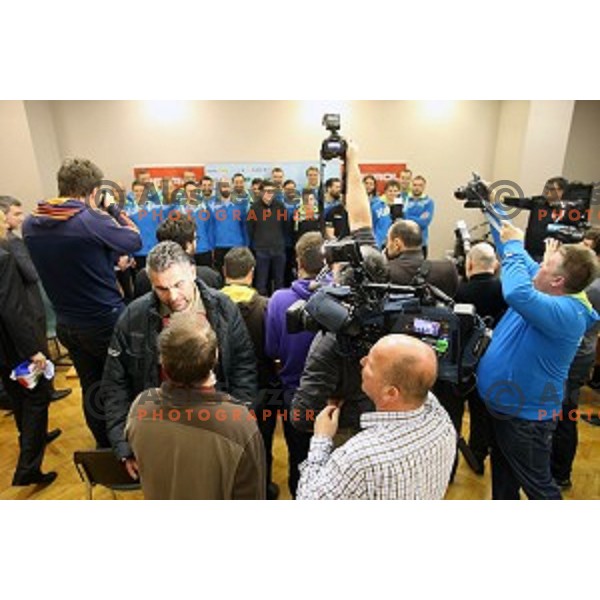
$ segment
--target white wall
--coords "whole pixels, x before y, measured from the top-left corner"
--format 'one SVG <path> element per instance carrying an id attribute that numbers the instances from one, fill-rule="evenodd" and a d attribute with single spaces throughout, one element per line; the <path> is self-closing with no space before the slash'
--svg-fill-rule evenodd
<path id="1" fill-rule="evenodd" d="M 414 171 L 428 178 L 428 192 L 436 201 L 436 213 L 431 230 L 431 255 L 438 256 L 453 245 L 453 230 L 456 219 L 465 218 L 471 225 L 483 220 L 478 210 L 466 210 L 451 196 L 454 189 L 468 180 L 474 170 L 488 180 L 510 179 L 519 182 L 526 195 L 539 193 L 546 178 L 562 172 L 564 163 L 566 176 L 590 180 L 597 161 L 600 120 L 599 102 L 574 103 L 570 101 L 463 101 L 435 103 L 408 101 L 303 102 L 299 101 L 187 101 L 158 106 L 144 101 L 32 101 L 0 103 L 0 193 L 11 193 L 32 204 L 39 196 L 56 194 L 55 173 L 62 158 L 78 155 L 90 158 L 102 168 L 106 177 L 130 185 L 134 164 L 193 164 L 224 161 L 273 161 L 318 160 L 319 145 L 326 134 L 320 123 L 323 112 L 334 111 L 342 113 L 342 134 L 358 141 L 362 161 L 405 160 Z M 524 224 L 526 214 L 516 222 Z"/>
<path id="2" fill-rule="evenodd" d="M 23 201 L 26 207 L 32 207 L 34 202 L 42 197 L 43 193 L 34 149 L 23 101 L 0 101 L 0 195 L 11 195 Z"/>
<path id="3" fill-rule="evenodd" d="M 300 101 L 208 101 L 183 102 L 173 108 L 182 108 L 181 118 L 162 122 L 150 113 L 148 102 L 63 101 L 50 103 L 61 156 L 80 155 L 92 158 L 104 171 L 106 176 L 130 184 L 133 164 L 193 164 L 223 161 L 288 161 L 318 159 L 319 148 L 325 132 L 320 123 L 323 112 L 332 109 L 342 109 L 342 133 L 358 142 L 363 160 L 406 160 L 415 173 L 422 173 L 429 181 L 429 193 L 437 201 L 437 211 L 432 228 L 432 253 L 439 254 L 452 245 L 452 225 L 462 210 L 460 204 L 452 198 L 452 189 L 467 181 L 473 169 L 490 178 L 492 172 L 501 103 L 493 101 L 444 103 L 436 106 L 414 101 L 358 101 L 332 105 L 327 103 L 308 104 Z"/>

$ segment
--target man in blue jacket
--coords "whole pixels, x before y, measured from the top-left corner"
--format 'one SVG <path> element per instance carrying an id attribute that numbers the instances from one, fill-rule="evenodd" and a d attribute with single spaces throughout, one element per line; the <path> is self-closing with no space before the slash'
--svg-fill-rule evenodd
<path id="1" fill-rule="evenodd" d="M 247 210 L 244 204 L 233 202 L 231 195 L 231 185 L 229 179 L 223 178 L 218 183 L 218 196 L 210 208 L 210 212 L 213 225 L 214 253 L 214 268 L 223 276 L 224 256 L 233 248 L 247 246 L 246 219 Z"/>
<path id="2" fill-rule="evenodd" d="M 524 233 L 505 221 L 500 235 L 504 244 L 501 281 L 503 294 L 509 308 L 495 329 L 492 343 L 480 362 L 478 370 L 478 390 L 492 417 L 494 439 L 492 451 L 492 493 L 494 499 L 518 499 L 521 487 L 530 499 L 561 499 L 560 490 L 551 473 L 552 436 L 557 425 L 569 368 L 583 335 L 599 318 L 583 291 L 596 276 L 597 261 L 592 251 L 582 246 L 574 245 L 559 246 L 554 240 L 549 240 L 542 265 L 536 264 L 523 247 Z"/>
<path id="3" fill-rule="evenodd" d="M 424 177 L 419 175 L 412 180 L 412 195 L 404 205 L 404 219 L 415 221 L 421 229 L 423 241 L 423 253 L 426 259 L 428 254 L 428 231 L 434 215 L 434 201 L 425 192 L 426 181 Z"/>

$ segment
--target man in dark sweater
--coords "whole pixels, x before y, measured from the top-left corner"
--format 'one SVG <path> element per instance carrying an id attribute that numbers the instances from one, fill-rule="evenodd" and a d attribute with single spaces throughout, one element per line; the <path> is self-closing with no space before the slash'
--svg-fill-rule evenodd
<path id="1" fill-rule="evenodd" d="M 274 197 L 276 190 L 275 185 L 268 180 L 261 183 L 262 197 L 251 205 L 247 217 L 247 227 L 250 246 L 254 249 L 256 257 L 256 273 L 255 284 L 259 293 L 264 296 L 270 295 L 270 284 L 272 279 L 273 291 L 282 288 L 284 284 L 285 264 L 286 260 L 285 247 L 285 235 L 288 219 L 288 213 L 283 203 Z"/>
<path id="2" fill-rule="evenodd" d="M 460 283 L 455 299 L 459 303 L 473 304 L 478 315 L 485 319 L 491 328 L 498 323 L 508 307 L 503 297 L 501 282 L 497 274 L 499 264 L 494 249 L 489 243 L 481 242 L 472 247 L 467 256 L 466 263 L 466 273 L 467 279 Z M 487 411 L 476 389 L 472 389 L 467 394 L 467 399 L 470 415 L 470 423 L 469 446 L 479 465 L 477 472 L 483 475 L 485 459 L 488 455 L 491 444 L 491 425 Z M 459 432 L 461 427 L 464 409 L 464 398 L 456 397 L 457 403 L 445 406 Z"/>
<path id="3" fill-rule="evenodd" d="M 424 278 L 426 282 L 436 287 L 453 299 L 458 286 L 458 275 L 455 265 L 449 260 L 426 260 L 423 254 L 421 229 L 415 221 L 398 219 L 393 223 L 388 232 L 386 251 L 390 273 L 390 279 L 393 284 L 402 285 L 412 285 L 420 269 L 424 274 Z"/>
<path id="4" fill-rule="evenodd" d="M 44 287 L 57 315 L 57 336 L 69 352 L 81 383 L 85 418 L 98 446 L 107 448 L 108 442 L 105 429 L 104 411 L 97 394 L 109 343 L 114 326 L 125 305 L 117 285 L 114 268 L 117 256 L 133 253 L 141 247 L 141 239 L 137 228 L 110 197 L 105 196 L 103 200 L 98 192 L 103 175 L 100 169 L 88 159 L 66 159 L 58 173 L 59 198 L 39 202 L 33 214 L 26 219 L 23 226 L 23 236 Z"/>
<path id="5" fill-rule="evenodd" d="M 562 177 L 553 177 L 546 182 L 543 193 L 544 202 L 530 211 L 528 222 L 525 234 L 525 248 L 532 258 L 537 262 L 541 262 L 543 258 L 545 250 L 545 246 L 544 241 L 547 236 L 547 228 L 549 224 L 553 223 L 558 219 L 561 212 L 560 205 L 564 191 L 568 183 L 566 179 Z"/>

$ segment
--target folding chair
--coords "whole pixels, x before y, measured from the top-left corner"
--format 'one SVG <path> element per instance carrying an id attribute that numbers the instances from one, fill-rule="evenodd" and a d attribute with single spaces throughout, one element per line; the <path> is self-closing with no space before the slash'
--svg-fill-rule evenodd
<path id="1" fill-rule="evenodd" d="M 117 458 L 111 449 L 96 449 L 73 452 L 74 463 L 81 478 L 86 484 L 88 501 L 93 499 L 93 486 L 98 485 L 108 488 L 111 492 L 113 499 L 116 499 L 115 491 L 133 491 L 141 489 L 140 483 L 130 477 L 125 467 Z"/>
<path id="2" fill-rule="evenodd" d="M 40 284 L 39 286 L 46 314 L 46 335 L 48 342 L 48 347 L 51 355 L 49 358 L 53 361 L 56 366 L 70 366 L 73 364 L 67 352 L 63 351 L 59 342 L 56 330 L 57 321 L 55 312 L 51 303 L 44 289 Z"/>

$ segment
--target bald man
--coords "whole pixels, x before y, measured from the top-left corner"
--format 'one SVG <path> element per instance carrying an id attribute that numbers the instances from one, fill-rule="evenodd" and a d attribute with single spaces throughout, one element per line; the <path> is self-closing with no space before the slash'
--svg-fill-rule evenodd
<path id="1" fill-rule="evenodd" d="M 308 459 L 300 466 L 301 476 L 297 494 L 297 499 L 442 499 L 446 491 L 455 454 L 457 436 L 449 417 L 430 390 L 437 378 L 437 359 L 432 348 L 417 339 L 403 335 L 388 335 L 377 342 L 366 357 L 362 359 L 362 389 L 374 403 L 376 411 L 361 415 L 361 426 L 363 430 L 333 452 L 333 440 L 338 428 L 339 408 L 332 401 L 316 418 Z"/>
<path id="2" fill-rule="evenodd" d="M 490 325 L 496 325 L 508 307 L 503 297 L 501 283 L 497 275 L 499 265 L 494 248 L 488 243 L 482 242 L 473 246 L 467 255 L 465 264 L 467 281 L 461 281 L 455 298 L 456 302 L 474 304 L 478 314 L 482 317 L 488 317 L 492 320 Z"/>
<path id="3" fill-rule="evenodd" d="M 454 300 L 458 303 L 473 304 L 478 315 L 486 319 L 491 328 L 498 323 L 508 307 L 503 297 L 501 281 L 497 275 L 499 264 L 494 248 L 488 242 L 482 242 L 473 246 L 466 256 L 466 280 L 461 281 Z M 468 445 L 478 464 L 473 464 L 473 460 L 467 462 L 477 474 L 484 475 L 485 463 L 492 441 L 491 423 L 488 413 L 475 387 L 467 392 L 444 394 L 440 397 L 457 430 L 461 432 L 465 400 L 468 402 L 470 416 Z"/>

